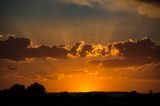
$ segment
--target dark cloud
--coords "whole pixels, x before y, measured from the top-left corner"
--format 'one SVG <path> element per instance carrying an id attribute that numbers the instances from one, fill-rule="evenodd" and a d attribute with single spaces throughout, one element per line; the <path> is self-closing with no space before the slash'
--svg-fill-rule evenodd
<path id="1" fill-rule="evenodd" d="M 45 58 L 45 57 L 60 58 L 66 58 L 68 53 L 68 50 L 67 50 L 63 48 L 59 48 L 56 46 L 50 47 L 46 46 L 42 46 L 35 48 L 31 48 L 30 46 L 31 42 L 30 39 L 24 38 L 18 38 L 10 37 L 6 40 L 2 41 L 0 41 L 0 59 L 6 59 L 13 60 L 17 61 L 24 60 L 27 58 L 42 58 L 40 57 Z"/>
<path id="2" fill-rule="evenodd" d="M 148 59 L 143 59 L 131 58 L 133 59 L 130 58 L 128 59 L 115 59 L 102 61 L 103 66 L 107 68 L 123 67 L 136 66 L 138 66 L 146 64 L 153 62 L 154 61 L 152 61 Z"/>
<path id="3" fill-rule="evenodd" d="M 11 64 L 6 67 L 10 70 L 17 70 L 19 68 L 15 65 Z"/>
<path id="4" fill-rule="evenodd" d="M 142 58 L 147 59 L 145 58 L 152 59 L 159 59 L 160 57 L 159 52 L 160 54 L 160 46 L 155 44 L 150 38 L 142 38 L 142 39 L 135 41 L 129 40 L 125 42 L 123 42 L 117 43 L 113 45 L 115 48 L 119 50 L 119 55 L 123 57 L 128 59 L 131 58 L 140 58 L 140 59 Z"/>
<path id="5" fill-rule="evenodd" d="M 96 61 L 96 64 L 102 63 L 104 67 L 112 68 L 115 67 L 125 67 L 134 66 L 138 66 L 151 63 L 159 63 L 160 61 L 160 46 L 156 44 L 149 38 L 144 38 L 136 41 L 130 40 L 124 42 L 120 42 L 112 44 L 112 47 L 109 45 L 110 50 L 109 48 L 110 55 L 112 50 L 113 49 L 117 49 L 119 51 L 118 56 L 118 58 L 114 59 L 100 61 Z M 95 64 L 94 60 L 94 61 L 92 62 L 90 62 Z"/>
<path id="6" fill-rule="evenodd" d="M 9 37 L 8 39 L 4 41 L 0 41 L 0 52 L 1 50 L 0 54 L 0 58 L 3 59 L 19 60 L 23 60 L 26 56 L 25 56 L 28 51 L 27 46 L 31 45 L 30 44 L 30 40 L 25 38 L 17 38 Z"/>
<path id="7" fill-rule="evenodd" d="M 88 53 L 92 52 L 92 50 L 95 49 L 91 46 L 93 45 L 84 45 L 82 49 L 79 54 L 80 54 L 81 57 L 86 57 Z"/>
<path id="8" fill-rule="evenodd" d="M 156 44 L 149 38 L 144 38 L 136 41 L 130 40 L 123 42 L 119 42 L 111 44 L 107 46 L 98 45 L 92 44 L 94 45 L 85 44 L 85 42 L 79 42 L 74 45 L 70 48 L 66 49 L 65 45 L 61 46 L 52 46 L 52 47 L 41 45 L 43 46 L 36 47 L 32 47 L 30 39 L 24 38 L 18 38 L 10 37 L 6 40 L 0 41 L 0 59 L 5 59 L 17 61 L 24 60 L 28 58 L 45 58 L 49 57 L 58 59 L 61 58 L 67 58 L 70 53 L 73 56 L 81 57 L 94 56 L 94 57 L 99 56 L 109 56 L 111 57 L 117 55 L 118 57 L 119 58 L 108 60 L 91 62 L 91 63 L 96 64 L 100 63 L 102 62 L 104 67 L 125 67 L 130 66 L 141 65 L 150 63 L 155 62 L 159 62 L 160 58 L 160 46 Z M 10 69 L 14 68 L 11 65 Z"/>
<path id="9" fill-rule="evenodd" d="M 51 47 L 45 46 L 41 46 L 37 48 L 33 48 L 29 49 L 29 57 L 34 57 L 38 58 L 42 57 L 46 57 L 61 58 L 66 58 L 68 53 L 68 50 L 67 50 L 63 48 L 59 48 L 56 46 Z"/>
<path id="10" fill-rule="evenodd" d="M 82 41 L 80 42 L 79 42 L 72 46 L 70 50 L 70 54 L 74 56 L 83 57 L 87 57 L 87 56 L 91 57 L 102 56 L 102 57 L 110 55 L 109 54 L 109 49 L 110 49 L 108 45 L 108 47 L 104 45 L 98 44 L 86 44 L 86 43 Z"/>
<path id="11" fill-rule="evenodd" d="M 70 50 L 70 52 L 73 56 L 77 56 L 78 54 L 77 55 L 78 49 L 78 47 L 79 49 L 82 44 L 82 42 L 79 42 L 75 44 Z"/>
<path id="12" fill-rule="evenodd" d="M 72 54 L 74 56 L 86 57 L 88 54 L 92 52 L 94 48 L 93 47 L 92 45 L 88 45 L 86 44 L 82 41 L 77 43 L 73 46 L 72 47 L 70 50 L 70 54 Z"/>
<path id="13" fill-rule="evenodd" d="M 88 62 L 90 63 L 88 64 L 98 65 L 102 62 L 99 60 L 93 60 Z"/>
<path id="14" fill-rule="evenodd" d="M 18 38 L 11 36 L 4 40 L 1 40 L 0 43 L 0 51 L 3 51 L 1 52 L 0 53 L 0 59 L 4 59 L 13 60 L 17 61 L 24 60 L 27 58 L 44 58 L 48 57 L 55 58 L 67 58 L 69 54 L 73 56 L 82 57 L 86 57 L 90 55 L 95 56 L 106 56 L 108 52 L 106 52 L 107 47 L 100 45 L 89 45 L 84 43 L 86 42 L 81 41 L 77 43 L 70 48 L 66 48 L 65 46 L 67 45 L 53 46 L 51 47 L 43 45 L 38 47 L 33 47 L 32 43 L 31 43 L 30 39 L 24 38 Z"/>

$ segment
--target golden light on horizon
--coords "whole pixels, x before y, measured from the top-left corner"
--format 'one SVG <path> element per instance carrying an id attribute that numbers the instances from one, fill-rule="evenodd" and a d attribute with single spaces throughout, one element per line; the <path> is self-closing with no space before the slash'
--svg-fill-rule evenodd
<path id="1" fill-rule="evenodd" d="M 92 78 L 94 76 L 84 75 L 77 75 L 79 76 L 74 76 L 76 77 L 72 78 L 70 82 L 73 84 L 70 86 L 70 89 L 75 92 L 89 92 L 98 90 L 100 86 L 98 86 L 100 82 L 99 81 L 98 84 L 96 80 Z"/>
<path id="2" fill-rule="evenodd" d="M 92 82 L 86 81 L 79 81 L 79 82 L 75 88 L 76 91 L 85 92 L 90 92 L 94 90 L 95 89 L 95 85 L 92 84 Z"/>
<path id="3" fill-rule="evenodd" d="M 104 86 L 101 85 L 103 85 L 102 82 L 94 78 L 94 76 L 91 76 L 87 74 L 88 75 L 82 74 L 77 74 L 79 75 L 75 75 L 71 77 L 69 77 L 65 75 L 64 74 L 64 78 L 61 79 L 48 82 L 50 84 L 45 84 L 46 82 L 45 80 L 44 83 L 45 87 L 46 85 L 47 91 L 52 92 L 60 92 L 64 91 L 71 92 L 87 92 L 98 91 L 96 90 L 100 91 L 98 90 L 103 89 Z"/>
<path id="4" fill-rule="evenodd" d="M 9 2 L 6 0 L 0 0 L 0 14 L 1 12 L 0 25 L 0 91 L 9 88 L 13 85 L 18 83 L 24 85 L 27 89 L 27 86 L 35 82 L 42 84 L 46 89 L 47 92 L 61 92 L 65 91 L 70 92 L 95 92 L 130 91 L 147 92 L 150 90 L 160 92 L 160 36 L 158 36 L 160 33 L 159 26 L 160 28 L 160 2 L 157 0 L 91 0 L 24 0 L 14 0 L 14 2 Z"/>

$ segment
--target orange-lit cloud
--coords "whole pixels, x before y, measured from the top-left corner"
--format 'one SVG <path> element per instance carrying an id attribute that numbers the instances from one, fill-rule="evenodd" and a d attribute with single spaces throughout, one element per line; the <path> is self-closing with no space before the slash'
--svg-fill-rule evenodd
<path id="1" fill-rule="evenodd" d="M 0 54 L 0 58 L 3 59 L 13 60 L 17 61 L 30 59 L 33 58 L 44 58 L 48 59 L 51 58 L 55 59 L 71 57 L 89 57 L 104 56 L 108 56 L 109 54 L 109 50 L 108 46 L 104 46 L 100 44 L 93 44 L 89 45 L 84 43 L 86 42 L 82 41 L 81 41 L 70 47 L 65 46 L 67 45 L 53 46 L 51 47 L 43 45 L 41 46 L 36 45 L 36 47 L 30 39 L 25 38 L 21 38 L 9 37 L 9 38 L 5 40 L 1 40 L 0 43 L 0 50 L 2 51 Z M 113 56 L 114 55 L 118 55 L 118 50 L 114 49 L 112 49 L 110 54 Z"/>
<path id="2" fill-rule="evenodd" d="M 74 56 L 87 57 L 103 56 L 107 56 L 108 54 L 108 49 L 109 51 L 108 46 L 104 46 L 100 44 L 90 44 L 92 45 L 85 44 L 84 40 L 83 42 L 79 42 L 75 44 L 75 45 L 71 47 L 70 52 L 70 54 Z"/>
<path id="3" fill-rule="evenodd" d="M 119 62 L 125 66 L 126 65 L 138 65 L 153 62 L 158 62 L 160 57 L 159 54 L 160 49 L 159 45 L 155 44 L 151 39 L 147 38 L 143 38 L 139 40 L 135 41 L 131 40 L 131 39 L 124 42 L 116 42 L 105 45 L 97 44 L 87 44 L 83 41 L 81 41 L 72 46 L 68 47 L 64 45 L 51 47 L 42 45 L 43 46 L 34 46 L 34 44 L 29 40 L 31 39 L 23 38 L 18 38 L 10 37 L 6 40 L 0 41 L 0 50 L 2 51 L 0 54 L 0 58 L 2 59 L 15 60 L 15 61 L 31 59 L 32 58 L 39 58 L 54 59 L 76 57 L 118 57 L 114 60 L 110 61 L 112 63 L 108 63 L 116 66 Z M 105 61 L 109 62 L 109 60 Z M 116 59 L 121 58 L 118 60 Z"/>
<path id="4" fill-rule="evenodd" d="M 143 38 L 141 39 L 136 41 L 130 40 L 124 42 L 120 42 L 114 43 L 111 49 L 110 51 L 112 55 L 112 53 L 114 50 L 114 49 L 112 50 L 112 48 L 114 48 L 119 52 L 116 52 L 119 57 L 115 59 L 111 59 L 103 60 L 102 62 L 103 66 L 107 68 L 114 67 L 122 67 L 137 66 L 152 63 L 159 63 L 160 61 L 160 56 L 159 54 L 160 50 L 160 46 L 155 44 L 151 39 L 147 38 Z M 102 63 L 99 61 L 95 61 L 95 60 L 92 62 L 90 62 L 94 64 L 98 63 L 96 64 Z"/>

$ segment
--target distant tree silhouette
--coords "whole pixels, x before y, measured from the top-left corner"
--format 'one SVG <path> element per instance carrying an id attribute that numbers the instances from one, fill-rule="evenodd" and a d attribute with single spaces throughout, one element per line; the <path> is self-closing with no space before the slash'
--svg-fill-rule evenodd
<path id="1" fill-rule="evenodd" d="M 28 106 L 49 106 L 53 105 L 58 106 L 66 106 L 64 105 L 71 106 L 81 106 L 85 105 L 107 106 L 116 106 L 114 105 L 121 106 L 160 106 L 160 93 L 149 93 L 145 94 L 136 92 L 137 91 L 125 92 L 112 92 L 98 92 L 78 93 L 63 92 L 55 93 L 46 93 L 44 86 L 38 83 L 34 83 L 27 87 L 27 90 L 24 85 L 18 84 L 13 85 L 12 87 L 8 89 L 0 90 L 0 105 L 9 106 L 14 106 L 12 105 L 19 106 L 23 105 Z M 116 94 L 115 96 L 113 95 Z"/>
<path id="2" fill-rule="evenodd" d="M 66 92 L 61 92 L 60 95 L 63 99 L 67 99 L 65 98 L 69 99 L 71 96 L 69 92 L 65 91 Z"/>
<path id="3" fill-rule="evenodd" d="M 149 94 L 153 94 L 153 91 L 151 90 L 150 89 Z"/>
<path id="4" fill-rule="evenodd" d="M 20 84 L 14 84 L 8 91 L 9 95 L 14 96 L 25 96 L 26 92 L 25 86 Z"/>
<path id="5" fill-rule="evenodd" d="M 38 83 L 33 83 L 35 84 L 31 84 L 31 85 L 27 87 L 27 94 L 30 96 L 44 96 L 46 93 L 45 87 L 42 85 Z"/>

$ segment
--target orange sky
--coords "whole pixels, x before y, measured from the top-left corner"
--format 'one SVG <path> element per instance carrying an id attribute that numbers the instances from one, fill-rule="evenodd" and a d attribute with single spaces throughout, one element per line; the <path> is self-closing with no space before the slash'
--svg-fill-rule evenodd
<path id="1" fill-rule="evenodd" d="M 147 1 L 149 0 L 26 0 L 0 0 L 0 60 L 0 89 L 5 89 L 16 83 L 20 83 L 27 86 L 34 82 L 38 82 L 43 84 L 49 92 L 59 92 L 64 91 L 77 92 L 100 91 L 130 91 L 135 90 L 141 92 L 148 92 L 150 89 L 157 92 L 160 91 L 160 40 L 160 2 L 156 0 Z"/>

